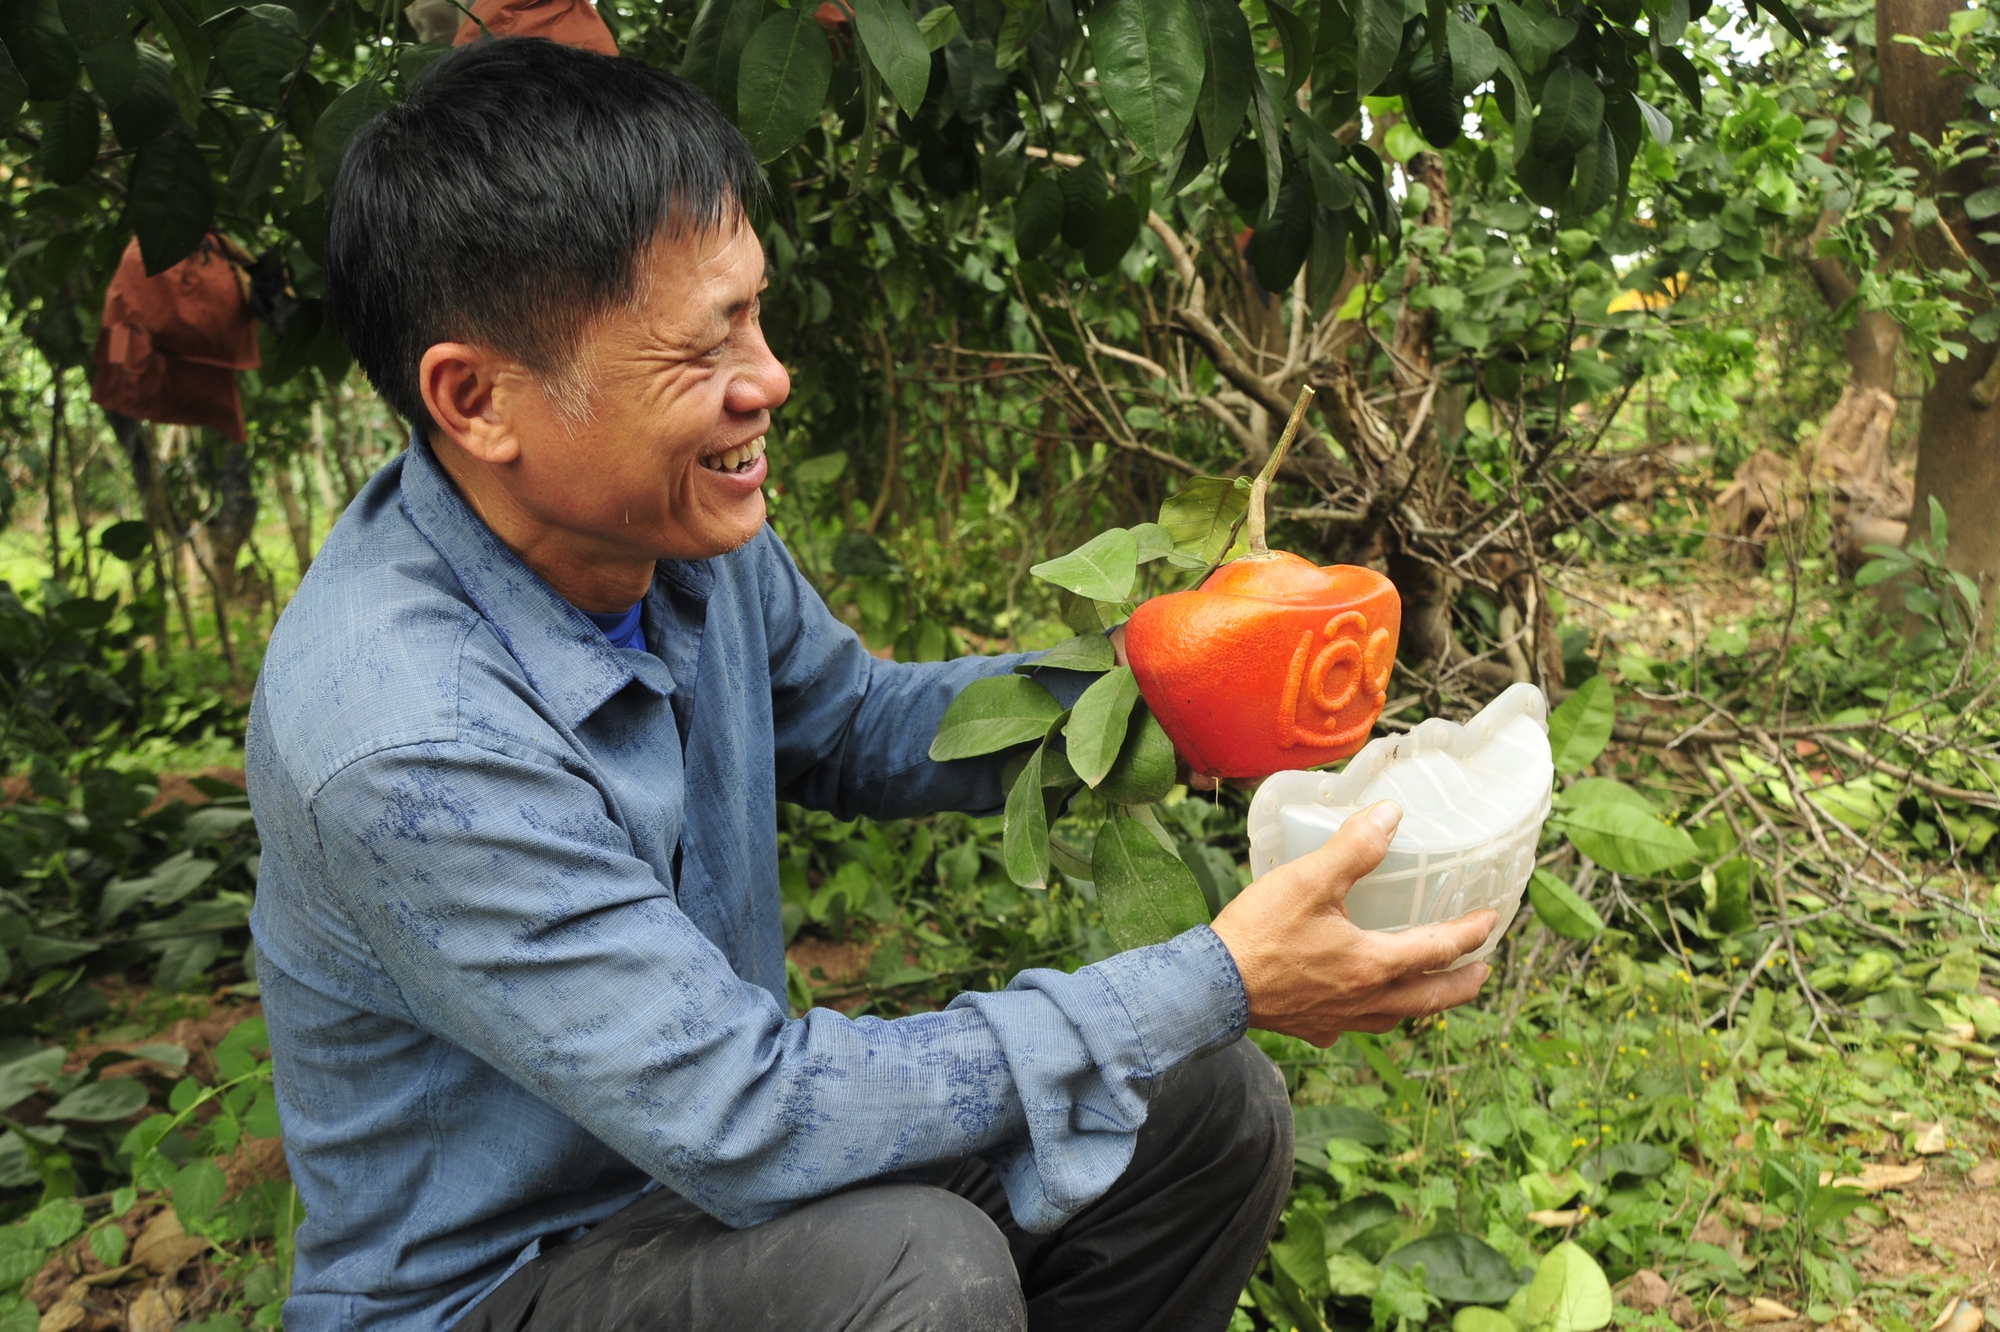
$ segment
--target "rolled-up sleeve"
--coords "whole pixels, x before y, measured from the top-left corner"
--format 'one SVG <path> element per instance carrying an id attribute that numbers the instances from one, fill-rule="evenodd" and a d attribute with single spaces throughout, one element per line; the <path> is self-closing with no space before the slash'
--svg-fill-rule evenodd
<path id="1" fill-rule="evenodd" d="M 819 1010 L 791 1020 L 769 992 L 738 979 L 721 952 L 690 923 L 611 817 L 600 791 L 558 762 L 461 743 L 426 743 L 385 750 L 350 763 L 319 789 L 310 808 L 331 884 L 419 1024 L 469 1050 L 561 1110 L 622 1156 L 731 1225 L 749 1225 L 843 1186 L 979 1155 L 995 1165 L 1023 1226 L 1048 1230 L 1102 1193 L 1126 1166 L 1151 1093 L 1164 1072 L 1240 1036 L 1248 1014 L 1239 977 L 1224 945 L 1206 926 L 1076 972 L 1027 971 L 1004 993 L 963 996 L 946 1011 L 886 1021 Z"/>

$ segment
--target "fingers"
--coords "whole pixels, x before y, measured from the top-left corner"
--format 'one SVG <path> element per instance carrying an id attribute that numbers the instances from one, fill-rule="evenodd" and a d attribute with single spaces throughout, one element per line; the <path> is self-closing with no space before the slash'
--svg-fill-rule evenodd
<path id="1" fill-rule="evenodd" d="M 1394 934 L 1377 935 L 1384 965 L 1393 976 L 1404 976 L 1439 971 L 1482 945 L 1497 923 L 1497 913 L 1490 909 L 1484 909 L 1438 925 L 1420 927 Z"/>
<path id="2" fill-rule="evenodd" d="M 1391 1024 L 1403 1018 L 1420 1018 L 1471 1002 L 1490 975 L 1490 968 L 1483 963 L 1475 963 L 1453 971 L 1410 977 L 1393 983 L 1368 998 L 1370 1012 L 1362 1016 L 1369 1019 L 1386 1018 Z"/>
<path id="3" fill-rule="evenodd" d="M 1381 801 L 1352 816 L 1316 852 L 1293 863 L 1307 888 L 1331 907 L 1341 908 L 1353 883 L 1376 868 L 1387 854 L 1391 838 L 1402 817 L 1402 810 L 1392 801 Z"/>

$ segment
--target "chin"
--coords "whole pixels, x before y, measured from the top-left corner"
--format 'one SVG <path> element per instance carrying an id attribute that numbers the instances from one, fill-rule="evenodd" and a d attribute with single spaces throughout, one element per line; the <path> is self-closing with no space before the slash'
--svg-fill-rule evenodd
<path id="1" fill-rule="evenodd" d="M 689 533 L 684 545 L 696 547 L 698 554 L 672 554 L 666 558 L 703 559 L 724 555 L 741 548 L 754 539 L 765 525 L 766 511 L 760 495 L 753 511 L 705 524 L 699 531 Z"/>

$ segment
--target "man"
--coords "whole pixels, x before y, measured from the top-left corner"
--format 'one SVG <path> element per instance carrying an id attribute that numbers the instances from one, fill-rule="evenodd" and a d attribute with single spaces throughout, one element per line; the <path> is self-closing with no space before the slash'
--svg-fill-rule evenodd
<path id="1" fill-rule="evenodd" d="M 931 763 L 926 743 L 954 693 L 1019 657 L 918 666 L 875 661 L 825 608 L 763 523 L 764 434 L 789 385 L 757 326 L 764 257 L 746 213 L 764 186 L 747 144 L 697 92 L 645 65 L 514 39 L 449 54 L 350 147 L 328 226 L 332 312 L 379 393 L 414 426 L 410 449 L 375 477 L 342 518 L 274 634 L 253 708 L 248 764 L 264 852 L 254 926 L 289 1161 L 307 1209 L 286 1323 L 292 1332 L 525 1329 L 1221 1328 L 1256 1262 L 1289 1186 L 1290 1120 L 1281 1079 L 1241 1034 L 1251 1024 L 1320 1042 L 1466 1001 L 1485 968 L 1430 974 L 1483 939 L 1489 915 L 1391 937 L 1358 932 L 1338 910 L 1347 885 L 1382 856 L 1397 811 L 1373 810 L 1320 853 L 1253 884 L 1213 924 L 1067 975 L 1038 970 L 939 1012 L 892 1021 L 787 1015 L 775 841 L 776 800 L 877 817 L 1002 807 L 1002 759 Z"/>

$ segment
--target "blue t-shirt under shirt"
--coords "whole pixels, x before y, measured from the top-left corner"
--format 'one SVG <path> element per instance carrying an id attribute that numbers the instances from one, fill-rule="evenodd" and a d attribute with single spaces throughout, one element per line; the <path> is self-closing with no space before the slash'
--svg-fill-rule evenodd
<path id="1" fill-rule="evenodd" d="M 634 604 L 628 611 L 610 614 L 583 612 L 605 635 L 614 647 L 642 651 L 647 650 L 641 626 L 641 614 L 643 606 L 643 602 Z"/>

